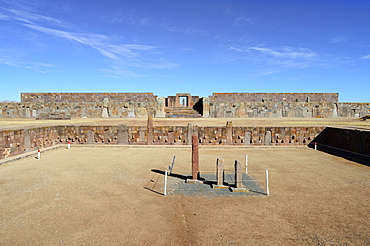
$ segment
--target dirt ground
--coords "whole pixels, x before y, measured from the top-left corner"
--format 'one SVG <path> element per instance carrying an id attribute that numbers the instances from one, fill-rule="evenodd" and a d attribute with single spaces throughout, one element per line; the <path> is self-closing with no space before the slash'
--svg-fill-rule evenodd
<path id="1" fill-rule="evenodd" d="M 215 170 L 216 158 L 224 158 L 226 167 L 231 169 L 234 159 L 244 162 L 244 156 L 248 153 L 250 170 L 268 169 L 270 176 L 270 196 L 217 197 L 197 196 L 162 196 L 163 176 L 150 170 L 155 169 L 164 170 L 176 155 L 174 172 L 190 171 L 191 146 L 169 147 L 132 147 L 73 147 L 69 150 L 62 148 L 46 152 L 39 161 L 33 157 L 5 164 L 0 167 L 0 245 L 370 245 L 370 168 L 335 156 L 303 147 L 276 147 L 272 148 L 258 147 L 200 147 L 200 169 L 206 171 Z"/>
<path id="2" fill-rule="evenodd" d="M 225 126 L 227 121 L 232 121 L 234 126 L 286 126 L 290 127 L 299 126 L 330 126 L 370 128 L 370 120 L 363 121 L 358 118 L 316 118 L 286 117 L 259 118 L 254 118 L 153 118 L 154 126 L 185 126 L 189 123 L 200 126 Z M 148 123 L 146 118 L 110 118 L 106 119 L 102 118 L 77 118 L 69 120 L 39 120 L 27 118 L 0 118 L 0 130 L 13 129 L 22 129 L 26 127 L 55 126 L 53 125 L 113 125 L 126 124 L 132 126 L 144 126 Z"/>

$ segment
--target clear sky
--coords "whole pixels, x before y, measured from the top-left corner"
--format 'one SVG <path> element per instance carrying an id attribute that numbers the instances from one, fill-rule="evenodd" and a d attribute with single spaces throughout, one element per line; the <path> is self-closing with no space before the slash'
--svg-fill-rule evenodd
<path id="1" fill-rule="evenodd" d="M 340 102 L 370 102 L 370 1 L 360 0 L 293 0 L 289 1 L 265 0 L 64 0 L 0 0 L 0 100 L 19 100 L 20 92 L 151 92 L 159 96 L 168 96 L 177 93 L 189 93 L 200 96 L 208 96 L 215 92 L 320 92 L 339 93 Z"/>

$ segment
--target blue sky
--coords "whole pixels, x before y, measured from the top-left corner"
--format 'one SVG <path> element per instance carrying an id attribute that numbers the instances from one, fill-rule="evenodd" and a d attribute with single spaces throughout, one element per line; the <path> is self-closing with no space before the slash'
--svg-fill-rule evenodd
<path id="1" fill-rule="evenodd" d="M 189 93 L 200 96 L 208 96 L 215 92 L 322 92 L 339 93 L 340 102 L 370 102 L 370 1 L 314 0 L 310 1 L 204 0 L 140 0 L 136 1 L 114 0 L 95 1 L 89 0 L 0 0 L 0 100 L 10 100 L 19 101 L 20 92 L 152 92 L 160 96 L 168 96 L 177 93 Z"/>

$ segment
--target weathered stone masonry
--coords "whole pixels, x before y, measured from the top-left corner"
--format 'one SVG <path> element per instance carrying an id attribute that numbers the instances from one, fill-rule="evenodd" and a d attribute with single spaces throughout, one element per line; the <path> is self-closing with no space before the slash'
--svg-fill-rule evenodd
<path id="1" fill-rule="evenodd" d="M 65 144 L 70 141 L 73 144 L 101 144 L 144 145 L 150 144 L 157 145 L 191 145 L 191 135 L 197 135 L 199 140 L 199 145 L 243 145 L 247 146 L 252 145 L 306 145 L 314 139 L 324 128 L 322 127 L 233 127 L 229 124 L 223 127 L 200 127 L 189 124 L 188 126 L 153 126 L 151 130 L 146 126 L 129 126 L 125 125 L 113 126 L 60 126 L 33 128 L 18 130 L 8 130 L 0 131 L 0 158 L 4 158 L 58 144 Z M 149 132 L 153 136 L 148 136 Z"/>
<path id="2" fill-rule="evenodd" d="M 338 117 L 360 117 L 370 114 L 370 103 L 344 103 L 338 102 L 338 93 L 214 93 L 209 97 L 192 96 L 188 93 L 179 93 L 168 98 L 158 97 L 151 93 L 21 93 L 21 103 L 0 103 L 0 117 L 7 118 L 78 118 L 82 117 L 93 118 L 109 117 L 116 118 L 165 117 L 208 117 L 217 118 L 224 117 L 228 118 L 243 117 L 321 117 L 325 118 Z"/>

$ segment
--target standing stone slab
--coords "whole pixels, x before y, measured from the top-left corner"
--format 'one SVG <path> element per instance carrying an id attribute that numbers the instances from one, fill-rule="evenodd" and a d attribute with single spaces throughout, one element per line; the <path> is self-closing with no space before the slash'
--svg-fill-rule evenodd
<path id="1" fill-rule="evenodd" d="M 90 144 L 94 144 L 95 140 L 94 142 L 95 132 L 91 130 L 88 130 L 87 135 L 87 143 Z"/>
<path id="2" fill-rule="evenodd" d="M 242 174 L 241 163 L 237 160 L 235 160 L 235 165 L 234 163 L 235 171 L 235 187 L 238 188 L 243 188 L 242 181 Z"/>
<path id="3" fill-rule="evenodd" d="M 147 143 L 148 145 L 152 145 L 153 143 L 153 130 L 154 132 L 153 123 L 153 119 L 150 115 L 148 118 L 147 125 L 147 130 L 148 134 L 147 139 Z"/>
<path id="4" fill-rule="evenodd" d="M 24 140 L 25 152 L 27 152 L 31 151 L 31 144 L 30 131 L 29 129 L 25 129 L 24 132 L 25 136 L 24 134 Z"/>
<path id="5" fill-rule="evenodd" d="M 270 130 L 269 130 L 267 131 L 266 131 L 264 144 L 267 145 L 272 145 L 271 141 L 272 139 L 272 135 Z"/>
<path id="6" fill-rule="evenodd" d="M 232 144 L 232 133 L 233 129 L 232 125 L 232 121 L 227 121 L 226 128 L 226 144 L 230 144 L 228 145 Z"/>
<path id="7" fill-rule="evenodd" d="M 32 115 L 31 116 L 32 118 L 36 118 L 38 116 L 37 111 L 38 110 L 32 110 Z"/>
<path id="8" fill-rule="evenodd" d="M 250 145 L 251 137 L 251 132 L 247 131 L 246 133 L 245 131 L 244 144 L 245 145 Z"/>
<path id="9" fill-rule="evenodd" d="M 25 110 L 25 114 L 26 118 L 31 118 L 31 112 L 30 108 L 27 107 Z"/>
<path id="10" fill-rule="evenodd" d="M 139 133 L 139 142 L 146 142 L 145 132 L 145 128 L 143 127 L 139 127 L 138 131 Z"/>
<path id="11" fill-rule="evenodd" d="M 217 159 L 217 185 L 223 185 L 224 183 L 224 160 L 222 159 Z"/>
<path id="12" fill-rule="evenodd" d="M 122 124 L 124 125 L 119 125 L 118 128 L 117 136 L 118 138 L 117 140 L 118 144 L 125 145 L 129 144 L 128 143 L 128 128 L 126 124 Z"/>
<path id="13" fill-rule="evenodd" d="M 235 160 L 234 169 L 235 167 L 235 189 L 234 187 L 230 189 L 234 192 L 244 192 L 248 191 L 247 189 L 243 187 L 242 180 L 242 170 L 241 163 L 237 160 Z"/>
<path id="14" fill-rule="evenodd" d="M 198 142 L 198 137 L 197 135 L 193 135 L 192 138 L 192 179 L 195 180 L 199 180 L 200 176 L 199 169 L 199 149 L 198 145 L 199 141 Z"/>
<path id="15" fill-rule="evenodd" d="M 224 183 L 224 160 L 218 158 L 216 164 L 216 175 L 217 181 L 216 185 L 212 185 L 212 188 L 215 189 L 224 189 L 229 187 L 227 186 L 225 186 Z"/>
<path id="16" fill-rule="evenodd" d="M 173 145 L 174 143 L 175 135 L 174 137 L 174 132 L 173 131 L 169 131 L 168 134 L 168 144 Z"/>
<path id="17" fill-rule="evenodd" d="M 192 136 L 194 135 L 193 132 L 193 126 L 190 122 L 187 127 L 187 141 L 188 145 L 192 144 Z"/>
<path id="18" fill-rule="evenodd" d="M 203 104 L 203 108 L 202 117 L 207 118 L 209 117 L 210 113 L 210 102 L 208 97 L 203 97 L 202 100 Z"/>
<path id="19" fill-rule="evenodd" d="M 165 98 L 163 97 L 157 97 L 156 102 L 156 113 L 155 117 L 159 118 L 161 117 L 165 117 Z"/>
<path id="20" fill-rule="evenodd" d="M 109 118 L 109 114 L 108 110 L 109 104 L 108 98 L 104 98 L 103 102 L 103 106 L 102 117 L 105 118 Z"/>

